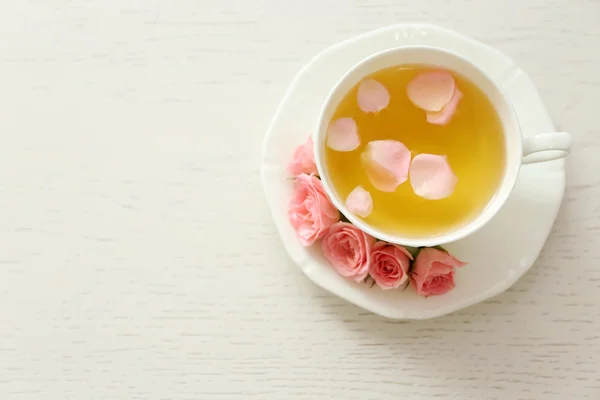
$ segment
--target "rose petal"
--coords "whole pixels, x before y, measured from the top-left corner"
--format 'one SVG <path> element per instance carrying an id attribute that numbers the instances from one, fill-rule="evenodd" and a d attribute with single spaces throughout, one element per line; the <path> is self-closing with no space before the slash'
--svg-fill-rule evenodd
<path id="1" fill-rule="evenodd" d="M 300 238 L 301 243 L 305 246 L 309 246 L 326 233 L 330 226 L 339 221 L 340 217 L 339 212 L 329 199 L 326 193 L 321 180 L 314 175 L 309 175 L 302 173 L 296 177 L 294 187 L 293 195 L 288 207 L 288 217 L 290 222 Z"/>
<path id="2" fill-rule="evenodd" d="M 362 217 L 366 217 L 371 214 L 373 206 L 372 198 L 370 193 L 363 188 L 362 186 L 358 186 L 349 194 L 346 200 L 346 205 L 351 212 L 357 215 Z"/>
<path id="3" fill-rule="evenodd" d="M 370 260 L 371 246 L 375 243 L 375 239 L 368 235 L 352 224 L 344 222 L 340 222 L 331 226 L 323 238 L 321 244 L 322 255 L 331 263 L 333 267 L 340 275 L 358 282 L 362 281 L 367 276 Z"/>
<path id="4" fill-rule="evenodd" d="M 420 154 L 414 157 L 410 166 L 410 181 L 415 194 L 424 198 L 431 200 L 438 200 L 450 196 L 453 192 L 458 179 L 454 174 L 445 156 L 429 154 Z"/>
<path id="5" fill-rule="evenodd" d="M 452 271 L 447 274 L 443 275 L 429 277 L 423 284 L 421 291 L 422 292 L 427 294 L 424 296 L 435 295 L 442 295 L 446 293 L 455 288 L 454 275 L 454 271 Z"/>
<path id="6" fill-rule="evenodd" d="M 456 110 L 459 101 L 463 95 L 461 91 L 456 86 L 453 96 L 451 100 L 441 111 L 437 112 L 427 112 L 427 122 L 432 124 L 443 125 L 447 124 L 453 116 Z"/>
<path id="7" fill-rule="evenodd" d="M 443 267 L 446 266 L 451 269 L 465 266 L 467 263 L 463 262 L 444 250 L 440 250 L 435 248 L 428 248 L 418 253 L 419 269 L 423 273 L 428 275 L 437 273 L 438 275 L 441 269 L 445 274 L 450 270 L 444 270 Z"/>
<path id="8" fill-rule="evenodd" d="M 334 150 L 343 152 L 355 150 L 360 144 L 360 140 L 356 123 L 352 118 L 345 117 L 336 120 L 330 124 L 327 133 L 327 146 Z"/>
<path id="9" fill-rule="evenodd" d="M 455 286 L 454 280 L 455 268 L 463 266 L 467 264 L 457 259 L 446 251 L 435 248 L 423 248 L 418 254 L 409 275 L 410 284 L 415 288 L 417 294 L 426 297 L 432 295 L 440 295 L 452 290 Z"/>
<path id="10" fill-rule="evenodd" d="M 411 102 L 418 107 L 427 111 L 439 111 L 450 102 L 453 96 L 455 88 L 455 80 L 450 71 L 438 70 L 423 72 L 418 74 L 407 84 L 407 94 Z"/>
<path id="11" fill-rule="evenodd" d="M 370 275 L 381 288 L 385 290 L 397 288 L 408 280 L 408 272 L 410 268 L 410 264 L 413 259 L 411 253 L 401 246 L 380 241 L 375 243 L 372 248 L 369 270 Z"/>
<path id="12" fill-rule="evenodd" d="M 410 163 L 411 154 L 407 147 L 399 141 L 391 140 L 378 140 L 368 143 L 365 149 L 361 155 L 361 161 L 370 181 L 377 190 L 388 192 L 394 192 L 399 185 L 407 180 Z"/>
<path id="13" fill-rule="evenodd" d="M 302 173 L 311 174 L 318 174 L 314 156 L 314 144 L 312 138 L 309 136 L 306 142 L 296 148 L 290 161 L 287 166 L 287 169 L 290 174 L 296 176 Z"/>
<path id="14" fill-rule="evenodd" d="M 390 99 L 390 95 L 387 89 L 379 82 L 372 79 L 367 79 L 362 81 L 358 88 L 357 97 L 358 104 L 361 110 L 365 112 L 379 112 L 388 106 Z"/>

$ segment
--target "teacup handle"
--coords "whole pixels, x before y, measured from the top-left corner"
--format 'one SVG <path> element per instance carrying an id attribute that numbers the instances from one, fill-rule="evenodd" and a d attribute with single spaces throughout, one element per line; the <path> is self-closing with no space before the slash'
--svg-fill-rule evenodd
<path id="1" fill-rule="evenodd" d="M 523 138 L 523 156 L 522 163 L 527 164 L 548 161 L 566 157 L 569 153 L 572 145 L 572 138 L 570 134 L 566 132 L 549 132 Z"/>

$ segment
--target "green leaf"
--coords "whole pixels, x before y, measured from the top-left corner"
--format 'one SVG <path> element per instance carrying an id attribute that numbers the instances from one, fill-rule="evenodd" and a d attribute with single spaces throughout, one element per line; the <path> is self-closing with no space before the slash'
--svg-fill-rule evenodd
<path id="1" fill-rule="evenodd" d="M 434 248 L 444 252 L 448 253 L 448 252 L 445 248 L 440 245 L 436 245 L 436 246 L 431 247 Z"/>
<path id="2" fill-rule="evenodd" d="M 410 280 L 407 280 L 405 286 L 400 290 L 403 292 L 408 288 L 410 284 Z"/>
<path id="3" fill-rule="evenodd" d="M 417 257 L 420 252 L 424 247 L 416 247 L 418 248 L 413 248 L 409 250 L 413 256 L 414 259 L 416 260 Z"/>
<path id="4" fill-rule="evenodd" d="M 340 212 L 341 218 L 340 216 L 340 221 L 343 222 L 351 223 L 348 219 L 344 214 Z"/>

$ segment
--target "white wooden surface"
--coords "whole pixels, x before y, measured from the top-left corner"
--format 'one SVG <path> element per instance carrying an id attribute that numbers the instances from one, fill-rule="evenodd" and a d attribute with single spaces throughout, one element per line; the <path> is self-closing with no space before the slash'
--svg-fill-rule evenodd
<path id="1" fill-rule="evenodd" d="M 594 0 L 461 1 L 357 0 L 170 0 L 1 0 L 0 9 L 0 399 L 16 399 L 268 399 L 600 399 L 600 138 L 598 121 L 600 90 L 600 2 Z M 374 316 L 331 296 L 308 281 L 289 260 L 275 232 L 259 183 L 259 148 L 268 122 L 291 78 L 315 53 L 340 40 L 377 27 L 405 21 L 431 21 L 491 43 L 515 59 L 537 84 L 559 128 L 572 132 L 576 145 L 567 163 L 567 193 L 555 227 L 536 266 L 514 288 L 490 301 L 432 321 L 397 323 Z"/>

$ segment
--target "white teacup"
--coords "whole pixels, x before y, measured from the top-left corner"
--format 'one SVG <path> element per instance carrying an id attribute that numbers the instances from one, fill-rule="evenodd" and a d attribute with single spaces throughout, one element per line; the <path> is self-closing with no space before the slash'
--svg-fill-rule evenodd
<path id="1" fill-rule="evenodd" d="M 502 91 L 488 76 L 469 60 L 454 53 L 440 48 L 424 46 L 407 46 L 387 50 L 373 55 L 360 62 L 344 75 L 331 92 L 322 108 L 314 138 L 316 164 L 325 189 L 336 207 L 354 224 L 367 233 L 379 239 L 393 243 L 416 247 L 437 245 L 456 241 L 473 233 L 489 222 L 507 200 L 515 185 L 521 165 L 536 162 L 543 162 L 565 157 L 569 152 L 572 142 L 570 134 L 563 132 L 541 133 L 533 136 L 523 137 L 518 119 L 508 98 Z M 505 152 L 506 156 L 504 175 L 494 196 L 478 216 L 455 229 L 435 236 L 407 237 L 386 233 L 366 223 L 351 213 L 333 187 L 324 158 L 325 154 L 326 133 L 332 117 L 337 107 L 347 93 L 366 76 L 383 69 L 407 64 L 415 64 L 443 68 L 457 73 L 468 78 L 484 92 L 494 106 L 503 124 Z"/>

